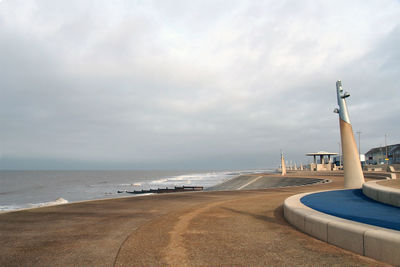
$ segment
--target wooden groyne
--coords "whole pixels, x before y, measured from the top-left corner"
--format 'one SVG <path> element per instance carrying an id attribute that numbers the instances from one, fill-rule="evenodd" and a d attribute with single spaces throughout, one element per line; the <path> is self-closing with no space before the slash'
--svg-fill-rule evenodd
<path id="1" fill-rule="evenodd" d="M 143 189 L 142 190 L 126 191 L 118 191 L 118 193 L 122 193 L 139 194 L 158 193 L 170 193 L 177 192 L 196 191 L 202 191 L 204 187 L 200 186 L 184 186 L 178 187 L 180 186 L 176 186 L 173 188 L 167 188 L 169 187 L 163 188 L 151 189 L 147 190 Z"/>

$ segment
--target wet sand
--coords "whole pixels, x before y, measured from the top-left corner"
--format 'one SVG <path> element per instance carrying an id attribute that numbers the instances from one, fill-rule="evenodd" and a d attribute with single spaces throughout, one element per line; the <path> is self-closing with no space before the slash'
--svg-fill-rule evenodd
<path id="1" fill-rule="evenodd" d="M 265 266 L 300 265 L 304 266 L 327 265 L 384 266 L 384 264 L 322 242 L 298 231 L 288 224 L 283 217 L 282 204 L 285 198 L 296 193 L 337 188 L 343 188 L 343 178 L 330 176 L 332 183 L 270 189 L 245 190 L 252 187 L 264 185 L 281 176 L 275 175 L 263 176 L 259 175 L 243 178 L 242 182 L 236 181 L 236 189 L 242 187 L 242 190 L 177 193 L 127 198 L 85 202 L 0 214 L 0 266 L 41 266 L 45 265 L 58 266 L 64 265 L 138 266 L 173 266 L 214 265 Z M 301 178 L 297 175 L 291 173 L 292 177 Z"/>

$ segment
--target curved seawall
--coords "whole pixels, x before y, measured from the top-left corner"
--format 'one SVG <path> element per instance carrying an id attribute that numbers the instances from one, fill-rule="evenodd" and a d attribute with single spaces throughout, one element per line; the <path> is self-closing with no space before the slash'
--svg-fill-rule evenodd
<path id="1" fill-rule="evenodd" d="M 390 211 L 385 215 L 379 214 L 378 219 L 372 217 L 370 221 L 379 221 L 382 216 L 386 219 L 386 223 L 390 223 L 393 229 L 383 228 L 378 226 L 341 218 L 314 209 L 301 202 L 308 202 L 312 197 L 315 201 L 314 206 L 321 206 L 317 203 L 321 200 L 322 195 L 327 194 L 327 200 L 330 206 L 343 206 L 340 212 L 334 211 L 330 214 L 336 214 L 341 213 L 347 209 L 348 216 L 363 218 L 364 216 L 356 213 L 358 208 L 357 204 L 351 208 L 347 208 L 347 203 L 338 203 L 339 198 L 333 196 L 339 191 L 353 191 L 351 190 L 337 190 L 335 191 L 328 191 L 300 194 L 292 196 L 286 199 L 284 203 L 284 215 L 287 221 L 302 231 L 323 241 L 354 252 L 366 256 L 382 261 L 397 265 L 400 265 L 400 256 L 398 252 L 400 245 L 400 231 L 391 230 L 399 227 L 398 219 L 392 221 Z M 386 205 L 370 200 L 368 200 L 375 203 L 386 206 Z M 392 207 L 398 212 L 399 208 Z M 326 209 L 326 205 L 323 205 L 323 209 Z M 300 201 L 304 198 L 306 201 Z M 355 203 L 358 200 L 353 199 Z M 365 201 L 364 198 L 361 202 Z"/>

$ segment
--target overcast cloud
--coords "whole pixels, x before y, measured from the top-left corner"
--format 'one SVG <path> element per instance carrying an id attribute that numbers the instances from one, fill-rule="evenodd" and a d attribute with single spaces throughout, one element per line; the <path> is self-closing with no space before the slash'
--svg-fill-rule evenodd
<path id="1" fill-rule="evenodd" d="M 99 168 L 150 169 L 237 169 L 276 167 L 279 163 L 279 153 L 282 148 L 288 160 L 308 162 L 305 153 L 322 150 L 337 152 L 339 139 L 338 116 L 332 112 L 336 105 L 335 81 L 341 78 L 344 87 L 351 95 L 347 102 L 354 131 L 361 130 L 361 152 L 365 153 L 369 148 L 385 144 L 384 134 L 388 133 L 388 144 L 400 143 L 399 105 L 400 49 L 400 4 L 399 0 L 316 1 L 105 1 L 1 0 L 0 5 L 0 169 L 95 169 Z"/>

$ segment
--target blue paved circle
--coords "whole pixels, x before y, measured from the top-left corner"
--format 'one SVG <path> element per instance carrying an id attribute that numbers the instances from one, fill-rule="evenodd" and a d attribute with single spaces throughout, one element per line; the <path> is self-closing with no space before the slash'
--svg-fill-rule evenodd
<path id="1" fill-rule="evenodd" d="M 400 208 L 398 207 L 387 205 L 373 200 L 367 197 L 363 194 L 361 189 L 352 189 L 348 190 L 341 190 L 322 192 L 312 194 L 302 197 L 300 201 L 307 206 L 318 211 L 338 217 L 363 223 L 372 225 L 396 230 L 400 230 Z"/>

